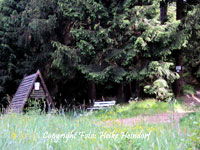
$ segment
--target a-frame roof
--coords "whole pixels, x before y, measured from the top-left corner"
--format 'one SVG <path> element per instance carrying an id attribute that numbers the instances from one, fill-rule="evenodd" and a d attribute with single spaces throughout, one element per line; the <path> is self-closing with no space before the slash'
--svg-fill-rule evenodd
<path id="1" fill-rule="evenodd" d="M 46 95 L 46 99 L 49 106 L 49 108 L 55 108 L 55 107 L 52 100 L 42 76 L 39 70 L 37 72 L 28 76 L 24 77 L 24 78 L 20 84 L 9 106 L 7 110 L 7 112 L 14 112 L 18 113 L 22 112 L 25 104 L 27 100 L 30 95 L 34 85 L 35 81 L 39 78 L 40 78 L 42 86 L 43 86 Z"/>

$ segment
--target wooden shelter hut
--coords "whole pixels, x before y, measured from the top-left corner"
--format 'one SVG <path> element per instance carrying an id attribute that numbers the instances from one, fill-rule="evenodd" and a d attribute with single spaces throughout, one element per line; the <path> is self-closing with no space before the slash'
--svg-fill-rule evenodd
<path id="1" fill-rule="evenodd" d="M 26 104 L 28 99 L 35 100 L 42 99 L 46 100 L 48 110 L 55 108 L 54 104 L 50 95 L 47 88 L 42 76 L 39 70 L 37 72 L 28 76 L 25 76 L 19 86 L 6 112 L 8 113 L 11 112 L 19 113 L 23 112 L 25 105 Z"/>

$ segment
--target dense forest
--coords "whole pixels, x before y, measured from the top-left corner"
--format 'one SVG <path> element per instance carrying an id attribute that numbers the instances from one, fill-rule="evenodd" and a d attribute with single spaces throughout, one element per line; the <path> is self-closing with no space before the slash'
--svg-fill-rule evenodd
<path id="1" fill-rule="evenodd" d="M 200 77 L 200 5 L 198 0 L 100 0 L 0 0 L 0 105 L 6 107 L 16 90 L 25 74 L 29 75 L 40 69 L 46 82 L 48 88 L 56 103 L 57 107 L 71 103 L 80 104 L 84 101 L 88 102 L 95 99 L 105 99 L 116 98 L 118 103 L 127 102 L 130 97 L 155 97 L 156 99 L 166 101 L 173 97 L 183 95 L 183 86 L 189 84 L 198 85 Z M 180 70 L 176 67 L 180 65 Z"/>

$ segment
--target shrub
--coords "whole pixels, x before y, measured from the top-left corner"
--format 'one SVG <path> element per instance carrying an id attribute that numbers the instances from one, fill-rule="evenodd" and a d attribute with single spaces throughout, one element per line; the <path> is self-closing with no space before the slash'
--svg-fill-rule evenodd
<path id="1" fill-rule="evenodd" d="M 156 99 L 161 100 L 166 100 L 172 98 L 174 94 L 173 94 L 172 90 L 170 90 L 168 85 L 166 81 L 167 80 L 161 79 L 156 79 L 158 80 L 154 81 L 152 85 L 148 85 L 144 87 L 144 92 L 149 94 L 157 96 L 156 97 Z"/>
<path id="2" fill-rule="evenodd" d="M 173 63 L 165 62 L 151 61 L 148 66 L 140 72 L 140 80 L 143 80 L 144 84 L 144 92 L 148 94 L 153 95 L 158 99 L 161 100 L 165 100 L 170 99 L 173 97 L 173 93 L 171 88 L 172 84 L 175 80 L 179 78 L 179 75 L 175 72 L 174 72 L 169 69 L 174 65 Z"/>

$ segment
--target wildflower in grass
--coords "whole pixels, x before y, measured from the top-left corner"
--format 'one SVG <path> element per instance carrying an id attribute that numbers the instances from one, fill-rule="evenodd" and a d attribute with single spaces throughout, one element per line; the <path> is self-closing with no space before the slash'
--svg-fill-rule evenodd
<path id="1" fill-rule="evenodd" d="M 184 132 L 186 135 L 187 133 L 187 129 L 185 127 Z"/>
<path id="2" fill-rule="evenodd" d="M 11 137 L 12 139 L 16 139 L 17 135 L 14 131 L 11 135 Z"/>
<path id="3" fill-rule="evenodd" d="M 35 137 L 34 136 L 33 141 L 38 141 L 37 137 Z"/>
<path id="4" fill-rule="evenodd" d="M 23 133 L 22 134 L 21 132 L 20 137 L 24 142 L 25 140 L 26 135 Z"/>
<path id="5" fill-rule="evenodd" d="M 37 138 L 35 134 L 33 133 L 32 132 L 31 139 L 31 140 L 36 141 L 37 141 Z"/>

